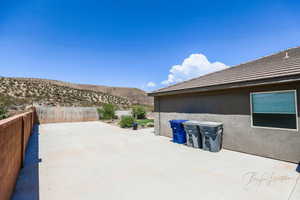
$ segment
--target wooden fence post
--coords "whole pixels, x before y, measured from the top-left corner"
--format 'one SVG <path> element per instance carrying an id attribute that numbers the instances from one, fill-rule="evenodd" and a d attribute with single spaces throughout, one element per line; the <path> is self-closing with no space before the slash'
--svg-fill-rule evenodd
<path id="1" fill-rule="evenodd" d="M 30 136 L 31 136 L 33 128 L 33 112 L 31 112 L 30 117 L 31 121 L 30 126 Z"/>
<path id="2" fill-rule="evenodd" d="M 24 166 L 24 162 L 23 164 L 24 160 L 24 148 L 25 134 L 24 119 L 23 115 L 21 118 L 22 122 L 21 131 L 21 168 L 25 167 Z"/>

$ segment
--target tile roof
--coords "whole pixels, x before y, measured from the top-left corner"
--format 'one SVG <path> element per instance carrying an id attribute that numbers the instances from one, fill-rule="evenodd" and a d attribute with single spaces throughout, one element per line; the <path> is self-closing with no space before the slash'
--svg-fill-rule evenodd
<path id="1" fill-rule="evenodd" d="M 203 88 L 207 87 L 227 84 L 231 84 L 252 81 L 257 81 L 255 80 L 274 78 L 300 74 L 300 47 L 296 47 L 282 51 L 278 53 L 263 57 L 253 61 L 248 62 L 219 71 L 215 72 L 205 75 L 183 82 L 173 85 L 154 91 L 148 94 L 155 96 L 156 94 L 163 93 L 174 92 L 188 89 L 199 88 Z"/>

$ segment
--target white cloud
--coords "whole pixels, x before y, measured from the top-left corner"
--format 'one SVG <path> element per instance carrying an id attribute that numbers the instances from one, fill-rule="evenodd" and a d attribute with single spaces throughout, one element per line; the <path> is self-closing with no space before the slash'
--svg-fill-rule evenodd
<path id="1" fill-rule="evenodd" d="M 168 79 L 164 81 L 160 82 L 163 83 L 161 84 L 168 85 L 184 81 L 193 78 L 201 76 L 212 72 L 221 70 L 230 67 L 220 62 L 209 62 L 206 56 L 202 54 L 191 54 L 188 58 L 184 59 L 183 63 L 180 65 L 176 65 L 172 66 L 169 72 Z"/>
<path id="2" fill-rule="evenodd" d="M 150 81 L 150 82 L 147 83 L 147 87 L 156 87 L 156 83 Z"/>

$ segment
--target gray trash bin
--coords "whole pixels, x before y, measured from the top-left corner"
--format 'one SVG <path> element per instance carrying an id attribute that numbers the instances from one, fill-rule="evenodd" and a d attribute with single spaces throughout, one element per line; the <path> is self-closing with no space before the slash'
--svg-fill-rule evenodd
<path id="1" fill-rule="evenodd" d="M 223 125 L 222 123 L 212 122 L 200 122 L 199 127 L 202 137 L 202 146 L 204 150 L 212 152 L 218 152 L 221 150 L 222 146 Z"/>
<path id="2" fill-rule="evenodd" d="M 202 148 L 202 137 L 200 132 L 199 127 L 198 128 L 200 122 L 196 121 L 188 121 L 183 123 L 187 138 L 187 145 L 193 147 L 198 148 Z"/>

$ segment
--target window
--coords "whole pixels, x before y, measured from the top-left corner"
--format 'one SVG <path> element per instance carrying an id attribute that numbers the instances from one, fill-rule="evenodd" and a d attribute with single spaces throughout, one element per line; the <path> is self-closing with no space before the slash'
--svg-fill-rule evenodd
<path id="1" fill-rule="evenodd" d="M 297 110 L 296 91 L 279 91 L 275 92 L 267 92 L 251 93 L 251 104 L 252 122 L 252 126 L 257 127 L 282 128 L 285 129 L 297 129 L 298 126 L 297 121 Z"/>

